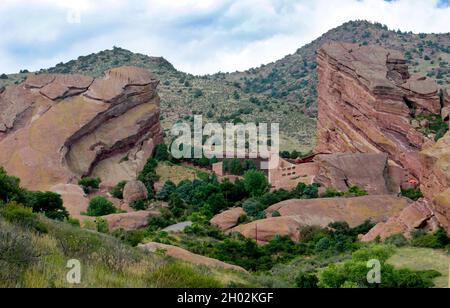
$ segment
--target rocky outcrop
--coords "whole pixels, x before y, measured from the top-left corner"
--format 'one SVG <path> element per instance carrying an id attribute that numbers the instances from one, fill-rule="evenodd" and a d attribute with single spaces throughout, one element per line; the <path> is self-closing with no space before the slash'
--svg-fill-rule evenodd
<path id="1" fill-rule="evenodd" d="M 438 212 L 446 212 L 437 204 L 430 201 L 450 187 L 450 160 L 450 133 L 436 143 L 433 134 L 426 135 L 422 132 L 431 124 L 422 117 L 433 114 L 442 115 L 446 121 L 445 107 L 448 107 L 448 89 L 440 90 L 435 82 L 425 77 L 410 75 L 405 59 L 398 52 L 377 46 L 360 46 L 352 44 L 330 43 L 325 45 L 318 51 L 318 103 L 319 113 L 316 151 L 322 153 L 387 153 L 389 168 L 394 175 L 394 187 L 398 184 L 404 188 L 419 186 L 428 201 L 424 206 L 428 208 L 423 217 L 427 217 L 428 210 L 442 226 L 448 226 L 448 222 Z M 383 227 L 402 231 L 410 227 L 396 221 L 397 217 L 393 217 L 392 221 Z M 366 166 L 361 164 L 362 172 L 366 172 Z M 383 226 L 378 225 L 379 234 Z M 392 233 L 385 230 L 380 233 Z M 415 211 L 414 205 L 410 210 Z"/>
<path id="2" fill-rule="evenodd" d="M 347 222 L 352 228 L 362 224 L 368 220 L 375 222 L 385 222 L 391 217 L 396 215 L 409 206 L 409 203 L 407 199 L 396 197 L 389 195 L 382 196 L 368 196 L 352 198 L 334 198 L 303 200 L 290 200 L 279 203 L 269 207 L 266 211 L 267 217 L 271 216 L 275 211 L 279 213 L 281 217 L 270 218 L 253 222 L 249 224 L 239 226 L 231 230 L 231 232 L 238 232 L 247 237 L 255 239 L 261 242 L 266 242 L 272 239 L 277 235 L 288 236 L 293 240 L 298 241 L 300 236 L 298 231 L 301 226 L 317 226 L 326 227 L 333 222 Z"/>
<path id="3" fill-rule="evenodd" d="M 440 114 L 441 106 L 439 90 L 435 83 L 428 79 L 409 75 L 405 59 L 398 52 L 375 46 L 362 46 L 339 43 L 330 43 L 325 45 L 318 51 L 318 102 L 319 108 L 317 142 L 317 152 L 328 153 L 350 152 L 355 153 L 387 153 L 392 161 L 408 170 L 413 177 L 420 178 L 423 171 L 420 166 L 418 154 L 426 143 L 432 142 L 412 125 L 413 117 L 420 114 Z"/>
<path id="4" fill-rule="evenodd" d="M 168 256 L 191 263 L 198 265 L 203 265 L 208 267 L 225 269 L 232 270 L 240 272 L 247 273 L 247 271 L 241 267 L 229 264 L 218 260 L 203 256 L 192 253 L 184 249 L 174 246 L 157 243 L 140 244 L 139 246 L 140 248 L 150 252 L 154 252 L 163 251 Z"/>
<path id="5" fill-rule="evenodd" d="M 162 132 L 159 120 L 159 99 L 156 90 L 159 81 L 147 70 L 130 67 L 119 67 L 106 72 L 104 77 L 95 79 L 78 75 L 32 75 L 21 85 L 9 87 L 0 95 L 0 163 L 9 173 L 21 178 L 24 187 L 35 190 L 50 190 L 54 185 L 75 183 L 80 176 L 90 175 L 100 176 L 104 184 L 112 186 L 121 180 L 133 180 L 151 154 L 154 146 L 162 141 Z"/>
<path id="6" fill-rule="evenodd" d="M 110 233 L 111 232 L 121 229 L 127 231 L 143 229 L 149 225 L 149 219 L 152 217 L 156 217 L 160 215 L 160 211 L 138 211 L 136 212 L 125 213 L 117 214 L 113 214 L 101 217 L 108 223 Z"/>
<path id="7" fill-rule="evenodd" d="M 407 179 L 405 172 L 402 168 L 395 168 L 389 164 L 388 155 L 383 153 L 377 154 L 349 153 L 351 154 L 340 154 L 320 155 L 316 156 L 314 160 L 318 168 L 318 173 L 315 178 L 315 182 L 320 183 L 323 187 L 332 188 L 338 191 L 345 192 L 352 186 L 356 186 L 363 189 L 370 195 L 375 195 L 398 194 L 402 185 Z"/>
<path id="8" fill-rule="evenodd" d="M 217 215 L 212 219 L 210 220 L 210 224 L 214 226 L 216 226 L 223 231 L 226 231 L 238 225 L 239 221 L 242 216 L 246 214 L 244 210 L 241 208 L 234 208 L 229 210 L 228 210 L 221 213 Z"/>
<path id="9" fill-rule="evenodd" d="M 411 233 L 415 230 L 419 230 L 436 231 L 438 226 L 437 220 L 432 211 L 430 210 L 431 206 L 427 200 L 423 199 L 414 203 L 406 208 L 398 215 L 393 216 L 386 222 L 382 222 L 378 224 L 367 234 L 361 237 L 361 241 L 366 242 L 371 242 L 378 238 L 384 240 L 389 237 L 396 234 L 402 234 L 409 239 L 411 238 Z"/>
<path id="10" fill-rule="evenodd" d="M 130 204 L 135 201 L 144 200 L 148 199 L 148 192 L 146 187 L 142 182 L 138 181 L 129 181 L 125 186 L 123 190 L 123 197 L 125 202 L 129 204 Z"/>

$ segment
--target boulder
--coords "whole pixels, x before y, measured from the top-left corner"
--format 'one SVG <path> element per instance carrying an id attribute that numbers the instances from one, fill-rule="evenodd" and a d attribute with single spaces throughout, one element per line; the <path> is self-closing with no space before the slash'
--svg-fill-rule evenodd
<path id="1" fill-rule="evenodd" d="M 224 231 L 226 231 L 238 225 L 239 221 L 239 220 L 242 216 L 246 214 L 244 210 L 241 208 L 232 208 L 234 209 L 227 210 L 217 215 L 212 219 L 210 220 L 210 224 L 216 226 L 220 229 Z"/>
<path id="2" fill-rule="evenodd" d="M 110 232 L 121 229 L 128 231 L 137 230 L 145 228 L 149 225 L 149 219 L 152 217 L 156 217 L 160 215 L 159 211 L 139 211 L 135 212 L 117 214 L 113 214 L 101 217 L 106 220 L 108 224 Z"/>
<path id="3" fill-rule="evenodd" d="M 256 221 L 246 224 L 238 226 L 228 231 L 232 234 L 236 232 L 241 234 L 246 237 L 256 240 L 259 244 L 263 244 L 268 242 L 272 240 L 277 236 L 288 236 L 294 241 L 298 242 L 300 238 L 300 228 L 302 225 L 300 216 L 287 216 L 285 217 L 274 217 Z"/>
<path id="4" fill-rule="evenodd" d="M 76 183 L 80 177 L 89 175 L 100 176 L 104 184 L 112 186 L 119 180 L 134 180 L 151 154 L 155 145 L 162 142 L 162 130 L 159 119 L 160 111 L 160 101 L 156 91 L 159 82 L 149 71 L 139 68 L 121 67 L 107 71 L 104 77 L 94 79 L 79 75 L 30 74 L 23 84 L 8 87 L 0 96 L 0 164 L 11 174 L 20 178 L 23 186 L 31 190 L 49 190 L 54 186 L 60 184 Z"/>
<path id="5" fill-rule="evenodd" d="M 135 201 L 144 200 L 148 199 L 148 192 L 146 187 L 142 182 L 138 181 L 129 181 L 125 186 L 123 192 L 123 197 L 125 202 L 129 204 L 130 204 Z"/>
<path id="6" fill-rule="evenodd" d="M 155 252 L 162 251 L 166 253 L 166 255 L 177 259 L 198 265 L 203 265 L 209 267 L 238 271 L 239 272 L 247 273 L 246 270 L 238 266 L 233 265 L 214 259 L 192 253 L 184 249 L 175 246 L 167 245 L 159 243 L 148 243 L 139 245 L 141 249 L 154 253 Z"/>

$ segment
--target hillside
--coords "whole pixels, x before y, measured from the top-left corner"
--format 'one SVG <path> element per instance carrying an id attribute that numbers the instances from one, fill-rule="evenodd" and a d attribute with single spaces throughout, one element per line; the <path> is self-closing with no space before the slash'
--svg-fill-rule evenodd
<path id="1" fill-rule="evenodd" d="M 347 23 L 330 31 L 311 43 L 301 48 L 295 53 L 275 62 L 242 72 L 201 76 L 195 76 L 178 71 L 165 59 L 138 54 L 119 48 L 104 51 L 79 58 L 42 71 L 54 73 L 79 73 L 97 77 L 109 68 L 127 65 L 142 67 L 153 71 L 161 81 L 159 91 L 162 101 L 163 126 L 167 131 L 177 119 L 191 120 L 193 114 L 201 114 L 209 121 L 238 121 L 277 122 L 281 124 L 282 150 L 300 150 L 306 153 L 313 148 L 315 141 L 315 120 L 317 111 L 316 92 L 317 81 L 315 55 L 319 47 L 325 43 L 333 40 L 362 44 L 376 44 L 402 51 L 410 61 L 412 73 L 424 74 L 436 79 L 442 86 L 450 84 L 450 34 L 417 34 L 392 31 L 385 26 L 362 21 Z M 24 73 L 6 76 L 9 79 L 0 79 L 0 86 L 12 84 L 23 80 L 28 74 Z"/>

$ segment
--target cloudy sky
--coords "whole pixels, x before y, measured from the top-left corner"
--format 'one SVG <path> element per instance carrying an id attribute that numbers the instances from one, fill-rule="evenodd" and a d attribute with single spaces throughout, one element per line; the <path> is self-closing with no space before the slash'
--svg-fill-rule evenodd
<path id="1" fill-rule="evenodd" d="M 0 73 L 12 73 L 23 69 L 36 70 L 92 53 L 118 46 L 137 52 L 155 56 L 163 56 L 181 70 L 196 74 L 243 70 L 276 60 L 294 51 L 329 30 L 349 20 L 362 19 L 381 22 L 393 29 L 418 32 L 437 33 L 450 32 L 450 0 L 238 0 L 19 0 L 0 0 Z"/>

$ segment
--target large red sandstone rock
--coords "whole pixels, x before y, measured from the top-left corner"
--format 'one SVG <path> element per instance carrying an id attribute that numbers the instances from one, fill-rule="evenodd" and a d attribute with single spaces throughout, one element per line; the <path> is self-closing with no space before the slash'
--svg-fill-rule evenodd
<path id="1" fill-rule="evenodd" d="M 298 241 L 300 236 L 299 229 L 302 226 L 317 226 L 326 227 L 333 222 L 347 222 L 352 228 L 362 224 L 368 220 L 375 222 L 382 222 L 399 213 L 409 205 L 407 199 L 386 195 L 384 196 L 368 196 L 353 198 L 336 198 L 301 200 L 289 200 L 273 205 L 266 210 L 267 216 L 271 216 L 276 211 L 280 213 L 281 217 L 270 218 L 254 222 L 234 228 L 229 232 L 238 232 L 249 238 L 256 239 L 260 242 L 268 242 L 277 235 L 288 236 L 294 241 Z"/>
<path id="2" fill-rule="evenodd" d="M 159 211 L 139 211 L 135 212 L 117 214 L 113 214 L 101 217 L 108 223 L 110 232 L 121 229 L 128 231 L 133 230 L 137 230 L 145 228 L 149 225 L 149 220 L 151 217 L 155 217 L 160 215 Z"/>
<path id="3" fill-rule="evenodd" d="M 239 220 L 244 214 L 245 216 L 245 211 L 241 208 L 234 208 L 229 210 L 228 210 L 221 213 L 217 215 L 212 219 L 211 218 L 210 224 L 216 226 L 221 229 L 221 230 L 226 231 L 238 225 Z"/>
<path id="4" fill-rule="evenodd" d="M 105 184 L 111 186 L 122 180 L 133 180 L 142 168 L 155 145 L 162 141 L 162 131 L 159 120 L 159 98 L 156 92 L 158 81 L 147 70 L 130 67 L 121 67 L 106 72 L 105 77 L 94 79 L 77 75 L 30 75 L 23 84 L 6 88 L 0 95 L 0 164 L 11 174 L 21 178 L 23 187 L 34 190 L 49 190 L 55 185 L 73 183 L 81 176 L 86 175 L 100 176 Z"/>
<path id="5" fill-rule="evenodd" d="M 247 273 L 247 271 L 241 267 L 229 264 L 218 260 L 203 256 L 192 253 L 184 249 L 174 246 L 157 243 L 140 244 L 139 246 L 140 248 L 150 252 L 165 251 L 166 255 L 174 258 L 198 265 L 202 265 L 215 268 L 219 268 L 236 271 L 240 272 Z"/>
<path id="6" fill-rule="evenodd" d="M 318 173 L 314 181 L 321 184 L 325 187 L 331 187 L 338 191 L 344 192 L 353 186 L 360 187 L 372 195 L 383 195 L 392 193 L 397 194 L 400 192 L 400 187 L 404 177 L 400 174 L 394 174 L 394 169 L 390 168 L 387 154 L 382 153 L 378 154 L 368 154 L 357 153 L 353 154 L 342 154 L 320 155 L 316 156 L 315 161 L 318 166 Z"/>
<path id="7" fill-rule="evenodd" d="M 376 46 L 360 46 L 352 44 L 330 43 L 325 45 L 318 51 L 318 124 L 316 153 L 388 153 L 390 166 L 406 169 L 410 184 L 418 181 L 425 196 L 429 201 L 450 187 L 450 133 L 436 143 L 433 136 L 426 136 L 417 130 L 428 123 L 417 121 L 414 117 L 421 114 L 441 114 L 444 106 L 449 106 L 448 89 L 443 89 L 442 103 L 440 97 L 440 92 L 436 84 L 426 77 L 410 76 L 404 57 L 397 52 Z M 430 204 L 429 208 L 434 208 L 432 220 L 437 220 L 450 231 L 449 224 L 444 215 L 437 214 L 447 210 L 439 208 L 439 204 Z M 400 229 L 391 224 L 392 229 Z M 402 176 L 396 178 L 401 181 Z"/>
<path id="8" fill-rule="evenodd" d="M 374 240 L 379 237 L 382 241 L 389 237 L 396 234 L 402 234 L 407 238 L 411 238 L 411 232 L 420 229 L 427 229 L 431 231 L 435 231 L 436 226 L 434 222 L 434 215 L 430 208 L 431 205 L 425 200 L 421 200 L 412 204 L 406 208 L 398 215 L 393 216 L 386 222 L 381 222 L 374 227 L 370 232 L 362 237 L 360 241 L 367 242 L 375 241 Z"/>
<path id="9" fill-rule="evenodd" d="M 142 182 L 138 181 L 129 181 L 125 186 L 123 190 L 123 197 L 125 202 L 129 204 L 130 204 L 135 201 L 144 200 L 148 199 L 148 192 L 146 187 Z"/>

